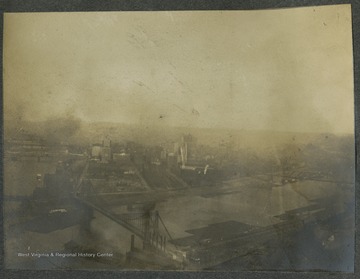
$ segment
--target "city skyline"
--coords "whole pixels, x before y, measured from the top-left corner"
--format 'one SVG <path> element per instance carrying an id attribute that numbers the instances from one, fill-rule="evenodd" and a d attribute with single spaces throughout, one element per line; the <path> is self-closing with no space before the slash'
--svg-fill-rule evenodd
<path id="1" fill-rule="evenodd" d="M 244 129 L 249 130 L 273 130 L 277 131 L 353 133 L 354 121 L 351 22 L 351 12 L 349 4 L 332 6 L 260 11 L 143 12 L 69 13 L 37 13 L 5 14 L 4 25 L 4 116 L 6 125 L 17 119 L 28 121 L 39 121 L 69 116 L 88 122 L 109 122 L 155 126 Z"/>

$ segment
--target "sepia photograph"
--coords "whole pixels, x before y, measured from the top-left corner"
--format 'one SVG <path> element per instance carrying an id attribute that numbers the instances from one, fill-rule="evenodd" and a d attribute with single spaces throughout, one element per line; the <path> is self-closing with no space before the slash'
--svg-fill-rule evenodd
<path id="1" fill-rule="evenodd" d="M 6 12 L 3 17 L 3 213 L 5 269 L 29 270 L 209 271 L 259 271 L 354 272 L 355 244 L 355 160 L 353 51 L 351 5 L 336 5 L 258 10 L 63 12 Z"/>

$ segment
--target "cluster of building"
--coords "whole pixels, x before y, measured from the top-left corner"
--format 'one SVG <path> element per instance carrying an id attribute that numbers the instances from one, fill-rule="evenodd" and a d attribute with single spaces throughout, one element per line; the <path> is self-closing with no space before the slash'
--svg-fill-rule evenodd
<path id="1" fill-rule="evenodd" d="M 42 160 L 43 158 L 56 157 L 67 155 L 69 152 L 68 147 L 64 144 L 49 145 L 42 139 L 38 137 L 34 136 L 30 134 L 24 134 L 16 138 L 10 138 L 5 141 L 5 157 L 9 158 L 14 161 L 18 160 L 22 160 L 26 158 L 37 158 L 38 161 Z"/>
<path id="2" fill-rule="evenodd" d="M 90 155 L 92 161 L 95 161 L 100 163 L 104 163 L 117 162 L 127 160 L 130 158 L 130 154 L 125 151 L 126 150 L 121 150 L 121 152 L 115 152 L 112 146 L 112 143 L 110 139 L 106 138 L 107 139 L 103 140 L 101 144 L 100 143 L 96 143 L 92 145 Z"/>

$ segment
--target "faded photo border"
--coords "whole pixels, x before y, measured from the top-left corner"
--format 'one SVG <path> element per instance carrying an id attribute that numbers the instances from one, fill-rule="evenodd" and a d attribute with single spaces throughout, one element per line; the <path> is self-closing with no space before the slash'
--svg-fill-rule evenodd
<path id="1" fill-rule="evenodd" d="M 360 40 L 360 2 L 356 0 L 347 1 L 325 0 L 250 0 L 246 1 L 236 0 L 122 0 L 4 0 L 0 2 L 1 52 L 3 54 L 3 25 L 4 13 L 9 12 L 74 12 L 97 11 L 179 11 L 202 10 L 245 10 L 274 9 L 343 4 L 351 4 L 352 16 L 354 71 L 354 96 L 355 118 L 355 137 L 356 153 L 355 159 L 356 173 L 355 192 L 356 203 L 355 268 L 355 273 L 313 272 L 265 272 L 261 271 L 241 272 L 188 272 L 150 271 L 94 271 L 90 270 L 84 271 L 62 270 L 52 271 L 20 270 L 5 270 L 4 259 L 3 209 L 0 205 L 0 233 L 2 238 L 0 242 L 0 278 L 108 278 L 174 278 L 178 279 L 185 278 L 330 278 L 359 278 L 359 249 L 360 245 L 358 233 L 360 229 L 359 224 L 359 168 L 358 164 L 359 156 L 358 150 L 360 125 L 359 108 L 360 102 L 359 81 L 360 77 L 359 64 L 360 52 L 359 48 Z M 3 104 L 3 81 L 1 76 L 0 80 L 1 104 Z M 0 172 L 1 178 L 0 191 L 3 192 L 3 163 Z M 3 135 L 3 113 L 1 113 L 1 132 Z M 1 155 L 3 155 L 3 136 L 1 142 Z M 3 58 L 1 53 L 0 64 L 3 70 Z M 0 195 L 1 203 L 4 195 Z"/>

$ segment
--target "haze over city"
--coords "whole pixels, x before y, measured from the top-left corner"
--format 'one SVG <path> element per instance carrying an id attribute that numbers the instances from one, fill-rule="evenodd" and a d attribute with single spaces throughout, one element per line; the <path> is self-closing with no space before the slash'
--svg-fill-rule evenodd
<path id="1" fill-rule="evenodd" d="M 334 9 L 327 7 L 318 7 L 303 9 L 256 11 L 241 12 L 229 11 L 164 12 L 56 13 L 5 14 L 4 31 L 4 107 L 5 125 L 10 125 L 15 121 L 40 121 L 69 117 L 87 122 L 111 122 L 149 126 L 219 128 L 305 132 L 353 133 L 353 84 L 352 69 L 351 10 L 341 5 Z"/>

